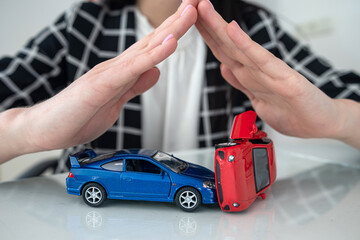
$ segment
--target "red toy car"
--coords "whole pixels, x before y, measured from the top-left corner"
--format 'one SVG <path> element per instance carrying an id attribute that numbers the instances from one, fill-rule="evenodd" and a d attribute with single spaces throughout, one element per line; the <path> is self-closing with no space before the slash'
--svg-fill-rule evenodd
<path id="1" fill-rule="evenodd" d="M 230 142 L 216 145 L 215 160 L 215 180 L 220 208 L 224 211 L 233 212 L 242 211 L 248 208 L 255 200 L 260 195 L 264 200 L 266 196 L 264 192 L 275 180 L 276 176 L 276 166 L 274 153 L 273 142 L 268 138 L 266 133 L 257 129 L 255 124 L 256 114 L 254 111 L 248 111 L 235 117 L 230 138 Z"/>

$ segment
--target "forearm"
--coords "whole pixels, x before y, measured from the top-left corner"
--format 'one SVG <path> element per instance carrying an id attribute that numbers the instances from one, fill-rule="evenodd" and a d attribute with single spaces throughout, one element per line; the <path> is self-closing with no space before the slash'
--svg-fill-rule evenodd
<path id="1" fill-rule="evenodd" d="M 360 103 L 352 100 L 346 99 L 335 99 L 336 103 L 337 103 L 339 115 L 338 114 L 339 126 L 337 134 L 333 137 L 344 142 L 356 148 L 360 149 L 360 130 L 359 126 L 360 118 Z"/>
<path id="2" fill-rule="evenodd" d="M 29 139 L 26 133 L 28 127 L 31 123 L 31 119 L 26 119 L 26 108 L 15 108 L 0 113 L 0 153 L 1 151 L 0 160 L 0 164 L 18 156 L 28 153 L 34 152 L 37 150 L 29 143 Z"/>

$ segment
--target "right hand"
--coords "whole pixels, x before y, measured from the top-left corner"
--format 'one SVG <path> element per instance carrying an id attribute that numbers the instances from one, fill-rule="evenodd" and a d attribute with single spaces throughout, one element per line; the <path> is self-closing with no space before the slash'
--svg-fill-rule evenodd
<path id="1" fill-rule="evenodd" d="M 336 99 L 332 99 L 311 83 L 303 76 L 291 68 L 285 63 L 250 38 L 235 21 L 228 24 L 215 10 L 208 0 L 201 0 L 198 5 L 198 16 L 197 27 L 208 45 L 221 64 L 221 73 L 225 80 L 235 88 L 243 92 L 250 100 L 259 117 L 265 122 L 278 131 L 287 135 L 306 138 L 335 138 L 359 147 L 360 141 L 347 140 L 352 135 L 349 131 L 354 131 L 355 122 L 359 119 L 354 112 L 359 112 L 359 104 L 353 101 Z"/>
<path id="2" fill-rule="evenodd" d="M 23 153 L 64 148 L 88 142 L 100 136 L 115 123 L 123 106 L 127 101 L 151 88 L 157 82 L 160 72 L 155 66 L 164 60 L 174 52 L 177 46 L 177 42 L 196 21 L 197 17 L 197 6 L 198 0 L 185 0 L 180 6 L 178 10 L 150 34 L 130 47 L 119 56 L 99 64 L 92 69 L 55 96 L 37 105 L 27 108 L 13 109 L 14 122 L 19 123 L 17 130 L 18 138 L 22 138 L 23 143 L 16 146 L 23 146 Z"/>

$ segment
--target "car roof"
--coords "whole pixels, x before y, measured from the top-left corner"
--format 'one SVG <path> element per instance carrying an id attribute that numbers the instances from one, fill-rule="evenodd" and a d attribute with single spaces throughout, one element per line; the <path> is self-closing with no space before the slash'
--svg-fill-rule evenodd
<path id="1" fill-rule="evenodd" d="M 158 152 L 157 150 L 141 149 L 122 149 L 124 150 L 117 151 L 115 154 L 115 156 L 124 155 L 135 154 L 142 155 L 150 157 L 152 157 Z"/>
<path id="2" fill-rule="evenodd" d="M 100 154 L 95 157 L 91 158 L 84 159 L 84 160 L 80 162 L 81 167 L 82 166 L 91 164 L 94 165 L 101 165 L 108 161 L 109 160 L 115 157 L 122 157 L 135 156 L 133 155 L 139 156 L 143 156 L 152 158 L 158 151 L 157 150 L 139 149 L 124 149 L 119 151 L 113 152 Z"/>

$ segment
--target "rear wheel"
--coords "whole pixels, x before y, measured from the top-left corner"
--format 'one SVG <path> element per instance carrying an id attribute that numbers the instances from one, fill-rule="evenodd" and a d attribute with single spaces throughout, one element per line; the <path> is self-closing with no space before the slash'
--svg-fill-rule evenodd
<path id="1" fill-rule="evenodd" d="M 105 189 L 99 184 L 95 183 L 88 183 L 90 184 L 86 184 L 82 191 L 82 195 L 84 202 L 90 206 L 94 207 L 98 207 L 99 206 L 106 200 L 107 196 Z"/>
<path id="2" fill-rule="evenodd" d="M 199 192 L 195 189 L 191 187 L 186 187 L 179 190 L 175 197 L 175 202 L 178 207 L 183 210 L 189 212 L 195 211 L 200 205 L 201 201 L 201 196 Z"/>

